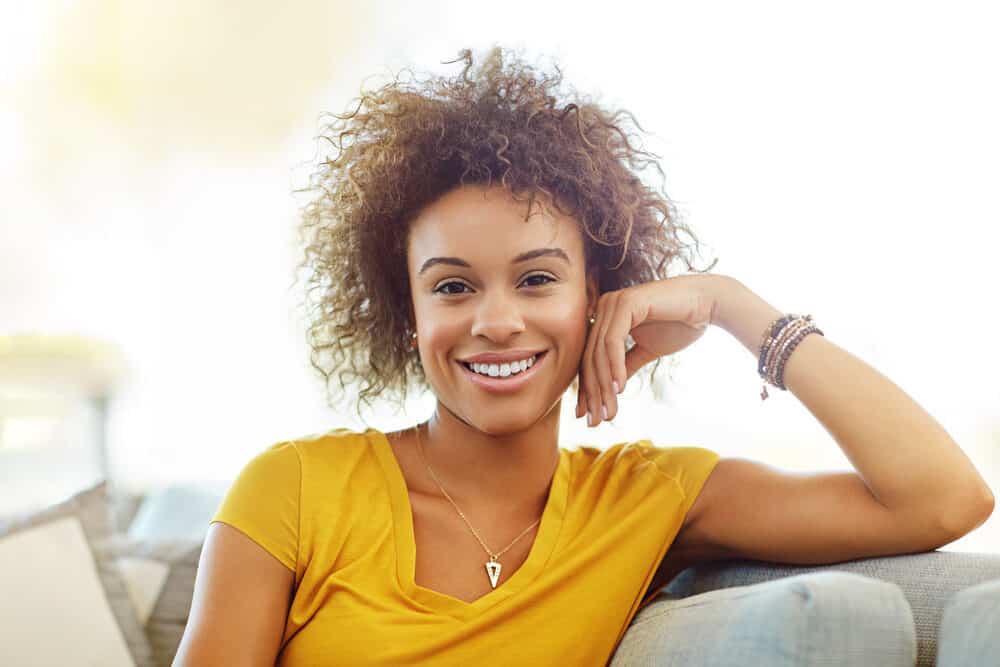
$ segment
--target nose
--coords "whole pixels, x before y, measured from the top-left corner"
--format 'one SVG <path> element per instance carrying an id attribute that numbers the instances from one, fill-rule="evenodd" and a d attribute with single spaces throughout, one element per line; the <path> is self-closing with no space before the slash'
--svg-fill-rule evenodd
<path id="1" fill-rule="evenodd" d="M 471 331 L 473 336 L 483 336 L 495 342 L 503 342 L 513 335 L 521 332 L 525 329 L 522 315 L 514 297 L 504 294 L 495 294 L 484 297 L 475 313 Z"/>

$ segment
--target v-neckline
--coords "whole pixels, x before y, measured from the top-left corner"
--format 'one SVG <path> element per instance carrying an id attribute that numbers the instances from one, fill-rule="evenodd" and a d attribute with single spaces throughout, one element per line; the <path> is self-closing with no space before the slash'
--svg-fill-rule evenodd
<path id="1" fill-rule="evenodd" d="M 369 428 L 366 432 L 384 472 L 391 505 L 395 546 L 397 579 L 402 590 L 410 599 L 428 608 L 464 620 L 471 618 L 521 591 L 543 571 L 553 552 L 564 521 L 569 483 L 569 470 L 567 452 L 560 448 L 559 460 L 539 526 L 527 558 L 511 576 L 496 588 L 470 603 L 450 595 L 418 585 L 415 580 L 416 544 L 412 508 L 403 472 L 387 436 L 377 429 Z M 487 557 L 484 553 L 484 577 Z"/>

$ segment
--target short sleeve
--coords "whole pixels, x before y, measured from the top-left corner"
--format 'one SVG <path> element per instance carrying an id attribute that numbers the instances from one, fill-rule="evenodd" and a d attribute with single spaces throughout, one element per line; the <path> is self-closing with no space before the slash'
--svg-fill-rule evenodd
<path id="1" fill-rule="evenodd" d="M 665 475 L 675 480 L 684 494 L 683 511 L 685 515 L 694 503 L 703 486 L 721 458 L 718 453 L 708 448 L 691 446 L 657 447 L 646 441 L 639 441 L 638 445 L 643 456 L 654 463 Z"/>
<path id="2" fill-rule="evenodd" d="M 210 523 L 221 522 L 236 528 L 266 550 L 290 570 L 296 571 L 299 546 L 301 467 L 299 454 L 292 442 L 282 442 L 271 446 L 251 459 L 240 471 L 225 495 Z"/>

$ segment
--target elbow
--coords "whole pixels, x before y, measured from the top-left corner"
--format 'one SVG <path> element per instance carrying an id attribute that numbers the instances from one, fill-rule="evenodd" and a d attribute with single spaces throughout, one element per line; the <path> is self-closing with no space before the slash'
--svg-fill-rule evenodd
<path id="1" fill-rule="evenodd" d="M 942 521 L 946 531 L 952 541 L 956 540 L 975 530 L 984 524 L 992 514 L 995 506 L 994 496 L 989 487 L 984 485 L 982 492 L 973 500 L 968 501 L 961 506 L 947 513 Z"/>
<path id="2" fill-rule="evenodd" d="M 986 519 L 991 515 L 995 505 L 995 498 L 989 486 L 984 486 L 984 496 L 983 501 Z"/>
<path id="3" fill-rule="evenodd" d="M 995 506 L 995 499 L 988 485 L 985 489 L 982 508 L 982 517 L 975 527 L 978 527 L 987 521 L 992 514 Z"/>

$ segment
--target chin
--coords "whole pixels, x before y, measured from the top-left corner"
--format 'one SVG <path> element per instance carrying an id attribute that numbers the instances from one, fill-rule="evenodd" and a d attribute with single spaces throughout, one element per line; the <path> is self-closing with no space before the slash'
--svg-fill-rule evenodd
<path id="1" fill-rule="evenodd" d="M 527 415 L 513 414 L 508 413 L 504 414 L 473 414 L 466 414 L 467 423 L 483 433 L 494 436 L 506 436 L 521 432 L 529 428 L 538 421 L 539 415 L 532 417 Z"/>
<path id="2" fill-rule="evenodd" d="M 525 401 L 523 405 L 507 405 L 502 407 L 498 406 L 491 410 L 489 406 L 476 406 L 464 411 L 461 418 L 469 425 L 486 434 L 498 437 L 512 435 L 529 429 L 550 415 L 553 410 L 557 411 L 561 399 L 557 398 L 550 406 L 544 406 L 540 403 Z"/>

